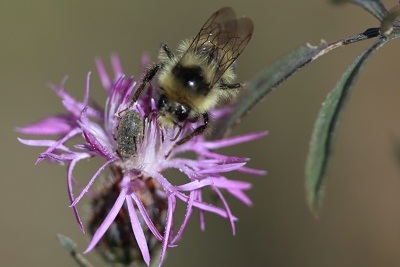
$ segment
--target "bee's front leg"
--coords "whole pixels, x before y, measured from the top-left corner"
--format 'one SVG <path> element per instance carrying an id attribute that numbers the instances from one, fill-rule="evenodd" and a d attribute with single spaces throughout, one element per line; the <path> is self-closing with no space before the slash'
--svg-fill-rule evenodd
<path id="1" fill-rule="evenodd" d="M 137 101 L 141 93 L 144 89 L 147 84 L 152 80 L 157 73 L 162 67 L 163 65 L 162 63 L 158 63 L 157 65 L 148 70 L 144 77 L 143 76 L 142 82 L 136 91 L 131 102 L 130 107 L 134 104 L 133 103 Z"/>
<path id="2" fill-rule="evenodd" d="M 133 97 L 130 103 L 127 108 L 124 109 L 118 113 L 118 116 L 121 116 L 122 113 L 131 108 L 138 99 L 140 95 L 144 89 L 147 84 L 152 80 L 157 73 L 163 66 L 163 64 L 161 63 L 159 63 L 153 67 L 146 72 L 145 76 L 144 76 L 140 85 L 135 92 Z"/>
<path id="3" fill-rule="evenodd" d="M 170 154 L 172 150 L 181 145 L 185 143 L 194 137 L 203 133 L 207 128 L 209 124 L 209 117 L 208 113 L 203 113 L 202 115 L 204 124 L 198 127 L 192 132 L 174 144 L 174 145 L 170 151 L 166 154 L 165 158 L 167 158 Z"/>
<path id="4" fill-rule="evenodd" d="M 204 124 L 198 127 L 191 133 L 187 135 L 187 136 L 175 143 L 174 147 L 180 146 L 181 145 L 185 143 L 194 137 L 201 134 L 207 129 L 209 122 L 209 117 L 208 113 L 204 113 L 202 114 L 203 118 L 203 122 Z"/>

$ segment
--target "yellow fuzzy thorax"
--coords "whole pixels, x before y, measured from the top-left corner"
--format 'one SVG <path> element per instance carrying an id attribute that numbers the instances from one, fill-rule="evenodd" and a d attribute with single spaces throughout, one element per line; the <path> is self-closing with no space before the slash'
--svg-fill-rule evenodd
<path id="1" fill-rule="evenodd" d="M 178 79 L 172 74 L 173 67 L 178 63 L 185 67 L 198 66 L 202 69 L 202 73 L 206 82 L 210 84 L 211 83 L 216 71 L 218 62 L 210 64 L 206 58 L 194 53 L 196 51 L 186 51 L 191 44 L 191 40 L 184 40 L 177 49 L 180 54 L 175 59 L 169 59 L 162 50 L 160 51 L 159 56 L 160 61 L 164 63 L 163 69 L 161 71 L 158 76 L 158 82 L 168 99 L 188 106 L 193 110 L 199 113 L 203 113 L 207 112 L 214 107 L 220 100 L 228 98 L 236 94 L 237 90 L 220 88 L 220 83 L 232 83 L 236 77 L 233 66 L 230 66 L 216 83 L 212 85 L 212 87 L 206 95 L 198 94 L 190 91 L 182 85 Z"/>

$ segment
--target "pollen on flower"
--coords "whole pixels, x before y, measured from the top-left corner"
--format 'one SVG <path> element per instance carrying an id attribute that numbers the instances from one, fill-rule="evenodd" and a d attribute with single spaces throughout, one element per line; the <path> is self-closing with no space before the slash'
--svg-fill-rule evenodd
<path id="1" fill-rule="evenodd" d="M 98 59 L 96 63 L 100 79 L 108 97 L 104 107 L 97 106 L 89 106 L 90 74 L 88 75 L 83 100 L 79 101 L 70 96 L 65 88 L 65 80 L 58 86 L 51 87 L 61 99 L 66 111 L 64 115 L 50 116 L 36 123 L 16 129 L 21 133 L 36 135 L 55 134 L 54 140 L 43 139 L 35 140 L 19 139 L 21 143 L 31 146 L 43 146 L 45 150 L 39 157 L 38 162 L 46 159 L 52 162 L 66 163 L 67 167 L 67 190 L 70 200 L 70 205 L 81 229 L 84 229 L 77 207 L 83 197 L 91 198 L 91 214 L 87 224 L 92 238 L 85 252 L 88 252 L 95 248 L 109 261 L 122 263 L 143 262 L 148 265 L 157 261 L 161 265 L 165 257 L 167 249 L 175 246 L 182 237 L 186 226 L 194 210 L 200 213 L 200 228 L 205 229 L 205 212 L 214 214 L 228 220 L 234 235 L 236 219 L 224 195 L 229 194 L 246 205 L 253 204 L 245 192 L 251 188 L 251 183 L 243 181 L 231 180 L 226 176 L 233 171 L 256 175 L 264 175 L 265 171 L 257 170 L 246 167 L 248 159 L 220 154 L 215 150 L 251 141 L 265 136 L 266 132 L 252 133 L 247 135 L 209 141 L 202 135 L 196 136 L 180 146 L 176 146 L 177 135 L 185 136 L 199 125 L 195 123 L 188 123 L 182 128 L 177 127 L 167 128 L 161 127 L 158 122 L 157 95 L 150 84 L 134 105 L 130 105 L 132 94 L 137 86 L 136 80 L 132 77 L 126 77 L 118 57 L 114 55 L 111 59 L 114 72 L 113 79 L 108 75 L 102 61 Z M 78 195 L 74 191 L 74 186 L 79 184 L 80 179 L 72 175 L 77 162 L 93 157 L 103 159 L 103 163 L 86 184 L 79 188 Z M 206 202 L 202 196 L 205 189 L 211 190 L 219 198 L 221 205 L 214 205 Z M 173 217 L 178 200 L 186 205 L 185 217 L 180 221 Z M 175 178 L 167 175 L 169 169 L 176 169 L 185 176 L 186 182 L 179 184 L 174 183 Z M 211 114 L 216 120 L 227 114 L 220 110 L 211 110 Z M 67 146 L 66 142 L 73 138 L 79 140 L 79 145 Z M 144 70 L 150 62 L 146 56 L 142 63 Z M 186 152 L 190 152 L 196 158 L 188 158 Z"/>

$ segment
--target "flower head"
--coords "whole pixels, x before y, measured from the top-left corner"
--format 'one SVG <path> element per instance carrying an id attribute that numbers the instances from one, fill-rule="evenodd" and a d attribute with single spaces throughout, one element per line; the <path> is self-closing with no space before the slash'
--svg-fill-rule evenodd
<path id="1" fill-rule="evenodd" d="M 92 218 L 89 223 L 90 232 L 94 234 L 85 253 L 96 247 L 105 254 L 114 256 L 107 258 L 116 261 L 121 261 L 121 255 L 131 255 L 123 262 L 144 261 L 148 266 L 155 251 L 160 250 L 160 266 L 164 258 L 168 247 L 174 247 L 182 236 L 186 225 L 194 210 L 199 210 L 201 229 L 205 229 L 204 212 L 213 213 L 228 220 L 234 234 L 236 218 L 231 211 L 223 193 L 228 193 L 248 206 L 252 203 L 245 193 L 252 185 L 248 182 L 231 180 L 226 177 L 227 173 L 235 171 L 262 176 L 266 172 L 245 167 L 248 158 L 228 156 L 214 152 L 217 149 L 250 141 L 265 136 L 265 132 L 256 133 L 225 139 L 209 141 L 202 135 L 196 136 L 180 146 L 176 146 L 176 136 L 186 136 L 198 124 L 189 122 L 181 129 L 160 127 L 157 121 L 156 91 L 150 84 L 134 105 L 130 105 L 132 93 L 137 84 L 134 78 L 124 76 L 118 56 L 112 56 L 111 60 L 115 76 L 110 79 L 101 60 L 97 60 L 96 65 L 102 84 L 108 95 L 104 109 L 94 106 L 89 106 L 90 74 L 88 74 L 83 101 L 79 101 L 71 97 L 65 90 L 65 78 L 59 86 L 50 86 L 61 99 L 67 114 L 48 117 L 36 123 L 18 129 L 21 133 L 37 135 L 55 135 L 60 137 L 55 140 L 34 140 L 18 139 L 24 144 L 32 146 L 42 146 L 47 148 L 39 157 L 37 162 L 47 159 L 52 162 L 66 163 L 68 167 L 67 181 L 70 203 L 80 228 L 84 229 L 76 205 L 90 190 L 92 199 Z M 73 187 L 79 185 L 73 174 L 73 170 L 78 162 L 93 157 L 102 158 L 104 162 L 75 198 Z M 203 191 L 207 188 L 211 189 L 221 201 L 221 205 L 213 205 L 203 200 Z M 177 225 L 174 214 L 178 200 L 186 205 L 185 217 Z M 174 177 L 167 177 L 166 170 L 175 169 L 184 175 L 186 182 L 176 184 Z M 216 120 L 227 114 L 226 110 L 212 110 L 211 114 Z M 80 137 L 80 142 L 70 147 L 65 144 L 74 137 Z M 148 65 L 149 59 L 144 56 L 143 65 Z M 131 235 L 124 240 L 120 239 L 130 231 Z M 101 186 L 92 186 L 95 182 Z"/>

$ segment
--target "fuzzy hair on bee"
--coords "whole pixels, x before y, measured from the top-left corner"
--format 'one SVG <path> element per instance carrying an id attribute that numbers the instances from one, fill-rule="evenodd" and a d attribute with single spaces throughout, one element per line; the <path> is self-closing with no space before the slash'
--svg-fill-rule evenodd
<path id="1" fill-rule="evenodd" d="M 175 139 L 180 135 L 182 128 L 188 123 L 196 122 L 202 119 L 203 123 L 186 136 L 176 142 L 174 146 L 179 146 L 195 136 L 204 132 L 209 125 L 209 111 L 222 101 L 236 95 L 241 87 L 241 83 L 235 83 L 236 75 L 234 63 L 249 42 L 253 33 L 253 21 L 246 17 L 237 17 L 235 11 L 230 7 L 224 7 L 212 14 L 194 38 L 185 40 L 178 46 L 176 55 L 170 50 L 166 44 L 162 44 L 158 57 L 159 61 L 147 72 L 135 93 L 130 106 L 134 104 L 147 84 L 157 75 L 158 102 L 157 107 L 159 124 L 166 127 L 179 127 L 179 131 Z"/>
<path id="2" fill-rule="evenodd" d="M 228 99 L 236 95 L 239 91 L 239 85 L 230 91 L 220 85 L 232 84 L 236 77 L 236 72 L 233 65 L 226 69 L 222 76 L 215 84 L 211 84 L 215 72 L 218 67 L 214 59 L 211 62 L 207 55 L 199 54 L 194 51 L 188 51 L 192 40 L 188 39 L 181 42 L 177 50 L 178 54 L 173 59 L 169 58 L 165 50 L 161 49 L 159 53 L 159 59 L 163 67 L 159 72 L 158 77 L 158 84 L 160 88 L 160 98 L 164 96 L 168 100 L 169 104 L 163 105 L 159 102 L 159 110 L 160 114 L 159 119 L 160 124 L 170 127 L 174 126 L 187 119 L 192 122 L 197 121 L 202 114 L 207 112 L 215 106 L 222 100 Z M 187 107 L 188 113 L 187 118 L 181 119 L 176 112 L 170 112 L 181 109 L 172 107 L 173 103 Z M 182 55 L 187 52 L 184 57 Z"/>

